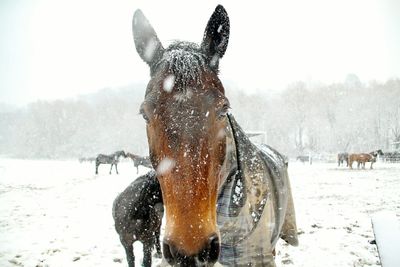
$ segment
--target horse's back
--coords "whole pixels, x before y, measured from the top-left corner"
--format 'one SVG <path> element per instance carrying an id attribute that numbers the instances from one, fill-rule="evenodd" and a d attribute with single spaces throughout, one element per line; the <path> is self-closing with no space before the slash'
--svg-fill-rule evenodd
<path id="1" fill-rule="evenodd" d="M 218 223 L 221 233 L 221 248 L 220 263 L 231 266 L 234 261 L 235 266 L 274 266 L 273 251 L 279 237 L 285 238 L 291 245 L 297 245 L 297 230 L 293 203 L 287 170 L 288 166 L 287 158 L 269 146 L 258 147 L 252 143 L 235 120 L 232 115 L 229 115 L 230 126 L 227 135 L 228 140 L 234 139 L 233 145 L 237 147 L 230 150 L 235 154 L 236 162 L 221 190 L 218 202 Z"/>
<path id="2" fill-rule="evenodd" d="M 361 162 L 370 162 L 373 158 L 374 157 L 370 154 L 366 153 L 362 153 L 358 154 L 353 154 L 353 157 L 354 161 Z"/>
<path id="3" fill-rule="evenodd" d="M 261 145 L 260 148 L 272 171 L 272 176 L 271 178 L 276 180 L 276 186 L 279 192 L 286 192 L 285 194 L 287 198 L 286 203 L 286 211 L 284 217 L 283 224 L 280 233 L 280 237 L 284 240 L 291 245 L 296 246 L 298 245 L 297 226 L 296 222 L 294 205 L 288 173 L 287 169 L 288 165 L 288 161 L 286 157 L 271 147 L 266 145 Z M 279 184 L 279 180 L 284 183 Z M 279 209 L 283 207 L 278 207 Z"/>
<path id="4" fill-rule="evenodd" d="M 356 161 L 358 157 L 359 154 L 358 154 L 353 153 L 349 155 L 349 160 L 352 161 Z"/>
<path id="5" fill-rule="evenodd" d="M 98 154 L 96 158 L 96 162 L 103 163 L 108 163 L 108 161 L 112 161 L 113 159 L 113 157 L 109 155 L 102 154 Z"/>
<path id="6" fill-rule="evenodd" d="M 148 202 L 157 201 L 156 196 L 162 197 L 157 180 L 155 171 L 152 171 L 135 179 L 124 191 L 120 193 L 114 201 L 113 208 L 113 214 L 114 218 L 123 218 L 123 220 L 139 219 L 143 219 L 148 217 Z M 154 195 L 154 198 L 151 196 Z"/>

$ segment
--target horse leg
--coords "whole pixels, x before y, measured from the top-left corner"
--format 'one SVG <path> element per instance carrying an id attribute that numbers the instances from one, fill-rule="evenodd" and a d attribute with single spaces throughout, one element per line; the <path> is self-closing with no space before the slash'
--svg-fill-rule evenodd
<path id="1" fill-rule="evenodd" d="M 98 172 L 98 168 L 100 164 L 97 162 L 95 164 L 96 166 L 95 173 L 97 176 Z"/>
<path id="2" fill-rule="evenodd" d="M 113 165 L 115 164 L 113 163 L 111 163 L 111 167 L 109 173 L 111 175 Z"/>
<path id="3" fill-rule="evenodd" d="M 135 258 L 133 250 L 133 243 L 134 241 L 132 237 L 131 238 L 131 234 L 127 233 L 128 234 L 125 234 L 123 238 L 121 235 L 120 240 L 125 250 L 128 264 L 129 267 L 135 267 Z"/>
<path id="4" fill-rule="evenodd" d="M 155 231 L 154 239 L 156 251 L 156 257 L 162 258 L 162 255 L 160 241 L 160 228 Z"/>
<path id="5" fill-rule="evenodd" d="M 151 267 L 152 261 L 152 257 L 151 253 L 153 245 L 153 239 L 151 238 L 143 242 L 143 255 L 144 253 L 143 260 L 143 267 Z"/>
<path id="6" fill-rule="evenodd" d="M 120 174 L 118 172 L 117 166 L 117 162 L 115 165 L 116 174 Z"/>

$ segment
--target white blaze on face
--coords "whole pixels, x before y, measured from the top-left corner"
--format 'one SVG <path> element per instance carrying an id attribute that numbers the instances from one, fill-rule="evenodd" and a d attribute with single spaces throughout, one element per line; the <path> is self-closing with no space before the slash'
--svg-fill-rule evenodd
<path id="1" fill-rule="evenodd" d="M 161 175 L 168 174 L 166 173 L 170 172 L 175 165 L 175 160 L 171 159 L 167 157 L 165 157 L 159 164 L 157 168 L 157 173 Z"/>
<path id="2" fill-rule="evenodd" d="M 175 78 L 175 76 L 173 75 L 169 75 L 164 79 L 163 84 L 163 90 L 167 92 L 171 92 L 174 86 Z"/>

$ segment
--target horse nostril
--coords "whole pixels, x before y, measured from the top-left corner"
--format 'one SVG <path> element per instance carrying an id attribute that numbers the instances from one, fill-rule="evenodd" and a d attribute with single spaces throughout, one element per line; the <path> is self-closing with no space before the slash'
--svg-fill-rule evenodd
<path id="1" fill-rule="evenodd" d="M 211 263 L 215 263 L 218 259 L 220 250 L 219 237 L 215 234 L 208 239 L 208 243 L 207 245 L 199 255 L 199 259 L 204 262 Z"/>
<path id="2" fill-rule="evenodd" d="M 163 243 L 163 251 L 164 257 L 170 265 L 176 264 L 175 263 L 175 257 L 176 251 L 172 245 L 171 247 L 168 243 L 164 242 Z"/>
<path id="3" fill-rule="evenodd" d="M 213 262 L 213 263 L 217 261 L 219 256 L 220 250 L 219 238 L 216 234 L 209 239 L 210 243 L 209 261 L 209 262 Z"/>

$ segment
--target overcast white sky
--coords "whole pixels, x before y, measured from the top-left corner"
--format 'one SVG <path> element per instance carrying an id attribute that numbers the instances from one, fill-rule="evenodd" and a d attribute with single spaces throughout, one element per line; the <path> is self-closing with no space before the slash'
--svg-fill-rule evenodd
<path id="1" fill-rule="evenodd" d="M 228 49 L 220 65 L 222 80 L 228 80 L 236 86 L 248 90 L 281 90 L 293 81 L 324 82 L 343 81 L 347 73 L 354 73 L 364 81 L 374 80 L 383 81 L 392 77 L 400 77 L 400 0 L 340 0 L 328 1 L 314 0 L 278 1 L 187 1 L 79 0 L 60 1 L 48 0 L 0 0 L 0 102 L 19 105 L 39 99 L 54 99 L 89 93 L 105 87 L 114 87 L 149 80 L 148 66 L 139 58 L 134 47 L 131 28 L 132 15 L 137 8 L 141 8 L 155 29 L 164 46 L 176 39 L 200 42 L 207 22 L 217 4 L 222 4 L 227 9 L 231 23 L 231 34 Z"/>

